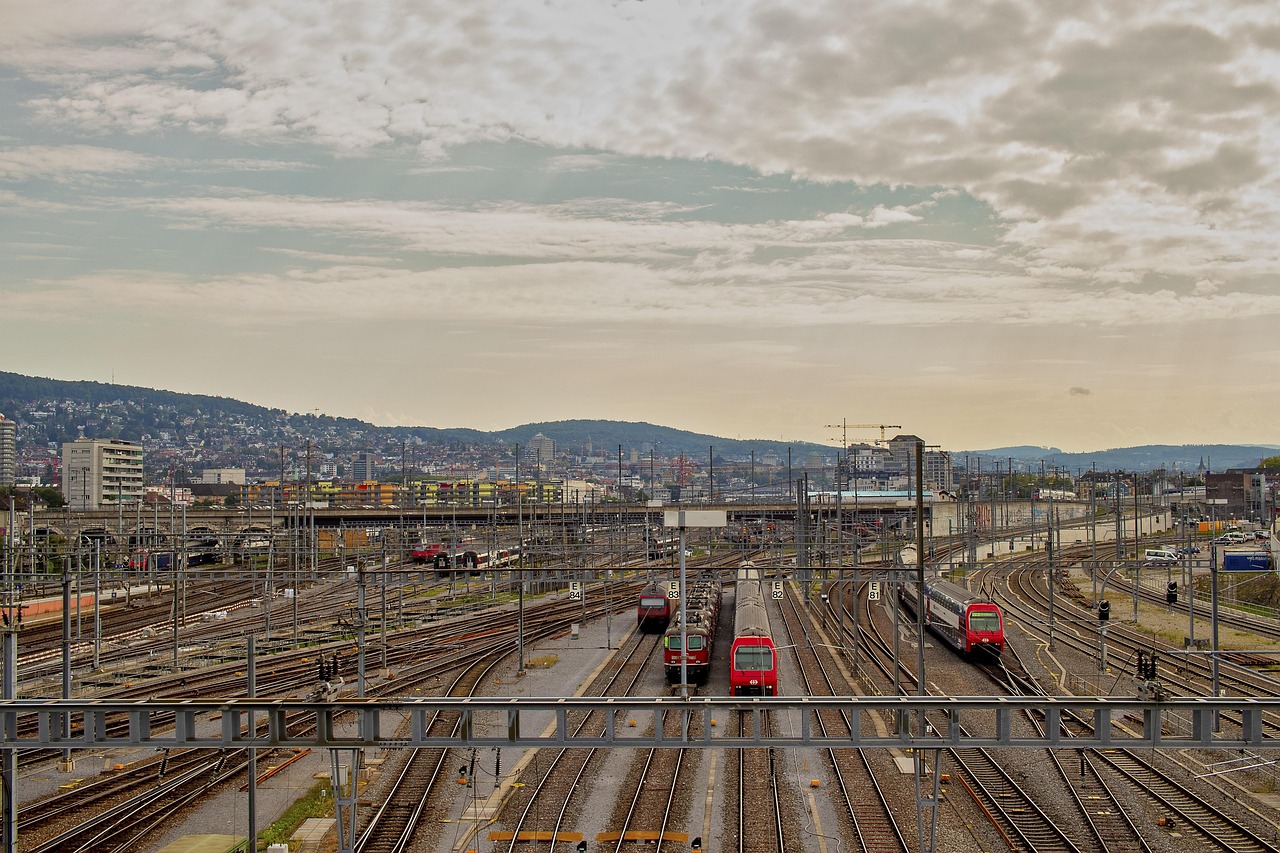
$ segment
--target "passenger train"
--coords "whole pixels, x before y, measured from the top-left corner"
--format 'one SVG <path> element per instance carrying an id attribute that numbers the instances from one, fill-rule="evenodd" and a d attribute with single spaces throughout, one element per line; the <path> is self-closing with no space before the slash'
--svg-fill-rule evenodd
<path id="1" fill-rule="evenodd" d="M 434 571 L 440 575 L 448 575 L 452 570 L 459 569 L 477 572 L 514 565 L 520 557 L 521 547 L 517 545 L 512 547 L 481 551 L 469 546 L 447 546 L 441 543 L 423 543 L 411 551 L 414 563 L 430 563 Z"/>
<path id="2" fill-rule="evenodd" d="M 763 570 L 749 566 L 742 566 L 738 572 L 736 590 L 735 617 L 735 634 L 730 653 L 730 696 L 772 696 L 778 694 L 777 649 L 771 637 L 765 603 Z"/>
<path id="3" fill-rule="evenodd" d="M 928 579 L 925 584 L 925 601 L 924 624 L 955 650 L 963 654 L 970 654 L 981 650 L 991 654 L 1002 654 L 1005 642 L 1002 612 L 994 602 L 980 598 L 958 584 L 938 579 Z M 913 613 L 917 613 L 917 586 L 913 581 L 900 585 L 899 597 Z"/>
<path id="4" fill-rule="evenodd" d="M 678 599 L 669 597 L 667 589 L 655 582 L 648 585 L 640 592 L 637 609 L 637 624 L 640 632 L 653 634 L 664 633 L 670 622 L 673 612 L 678 612 Z"/>
<path id="5" fill-rule="evenodd" d="M 664 668 L 667 684 L 681 684 L 682 664 L 690 684 L 706 684 L 709 675 L 711 655 L 719 622 L 721 601 L 721 584 L 719 578 L 709 573 L 699 575 L 688 580 L 684 608 L 685 623 L 682 629 L 678 604 L 672 608 L 670 622 L 664 634 Z"/>

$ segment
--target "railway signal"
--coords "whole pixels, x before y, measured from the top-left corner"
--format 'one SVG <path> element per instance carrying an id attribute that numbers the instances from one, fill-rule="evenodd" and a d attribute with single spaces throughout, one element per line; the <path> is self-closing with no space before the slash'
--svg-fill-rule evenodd
<path id="1" fill-rule="evenodd" d="M 1105 622 L 1109 620 L 1110 616 L 1110 602 L 1104 599 L 1098 603 L 1098 620 L 1101 622 Z"/>
<path id="2" fill-rule="evenodd" d="M 1171 580 L 1167 582 L 1166 593 L 1166 600 L 1169 605 L 1176 604 L 1178 599 L 1178 581 Z"/>

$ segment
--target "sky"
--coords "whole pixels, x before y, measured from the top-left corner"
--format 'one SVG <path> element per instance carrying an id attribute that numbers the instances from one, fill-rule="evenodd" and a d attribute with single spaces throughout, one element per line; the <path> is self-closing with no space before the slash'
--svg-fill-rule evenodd
<path id="1" fill-rule="evenodd" d="M 1280 413 L 1280 6 L 1272 2 L 1089 2 L 670 0 L 448 0 L 176 0 L 0 0 L 0 368 L 36 376 L 146 386 L 396 425 L 493 429 L 572 418 L 642 421 L 731 438 L 834 442 L 875 440 L 883 423 L 953 450 L 1031 444 L 1078 452 L 1151 443 L 1275 443 Z"/>

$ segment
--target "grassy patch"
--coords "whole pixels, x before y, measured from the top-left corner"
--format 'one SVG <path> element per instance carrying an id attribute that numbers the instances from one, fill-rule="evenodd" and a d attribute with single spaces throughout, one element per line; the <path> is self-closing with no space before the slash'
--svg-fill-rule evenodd
<path id="1" fill-rule="evenodd" d="M 274 843 L 286 843 L 293 834 L 306 819 L 312 818 L 333 817 L 334 811 L 330 783 L 326 780 L 315 783 L 303 797 L 298 800 L 276 821 L 259 833 L 259 845 L 264 847 Z"/>
<path id="2" fill-rule="evenodd" d="M 530 658 L 527 662 L 526 666 L 530 669 L 548 669 L 555 665 L 559 660 L 558 655 L 549 653 Z"/>

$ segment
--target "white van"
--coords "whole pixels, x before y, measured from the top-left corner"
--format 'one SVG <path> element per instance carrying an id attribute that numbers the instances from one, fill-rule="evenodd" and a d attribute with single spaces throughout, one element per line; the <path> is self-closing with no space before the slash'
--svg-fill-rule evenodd
<path id="1" fill-rule="evenodd" d="M 1157 548 L 1153 549 L 1145 549 L 1143 553 L 1143 558 L 1145 562 L 1155 564 L 1165 564 L 1176 563 L 1178 559 L 1177 553 L 1172 550 L 1163 548 Z"/>

